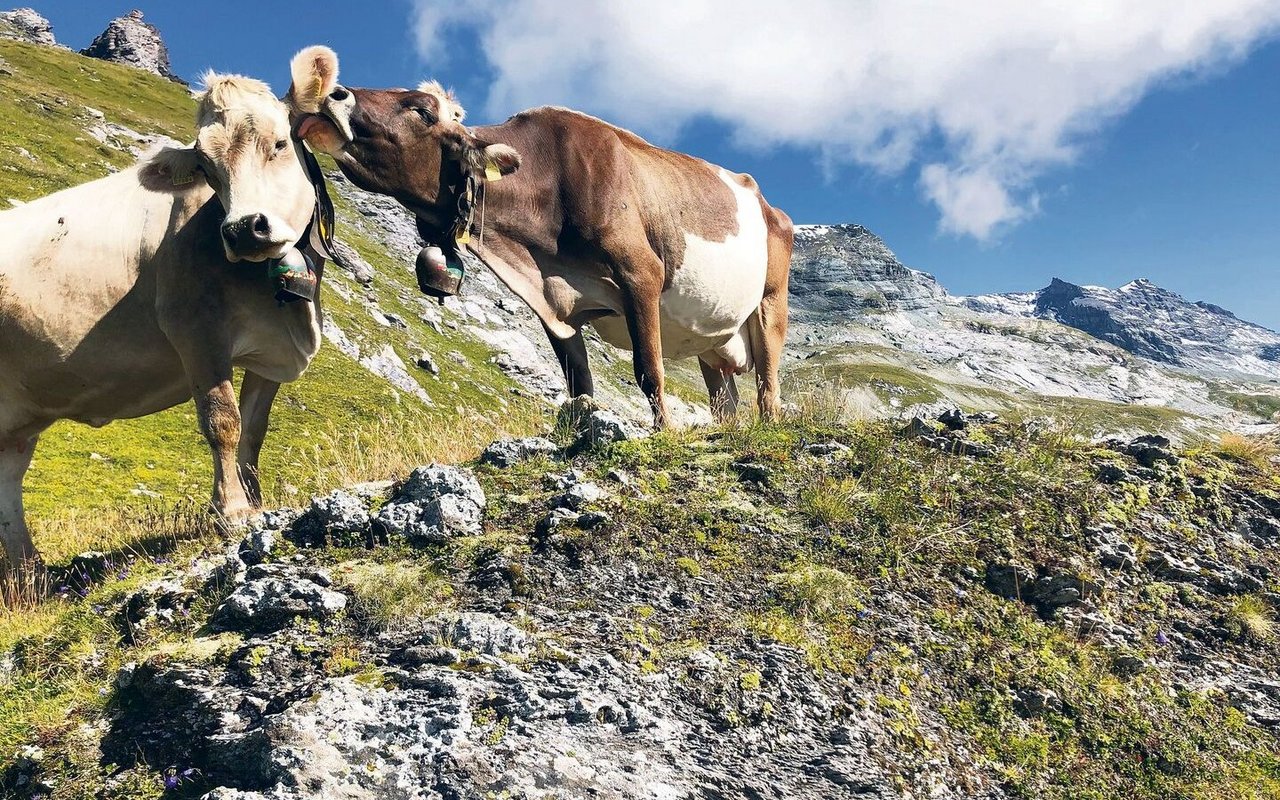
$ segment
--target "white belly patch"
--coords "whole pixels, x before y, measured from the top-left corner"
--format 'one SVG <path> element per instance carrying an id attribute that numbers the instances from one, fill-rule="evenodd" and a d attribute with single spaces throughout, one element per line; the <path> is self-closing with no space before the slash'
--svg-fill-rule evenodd
<path id="1" fill-rule="evenodd" d="M 746 320 L 758 307 L 763 296 L 768 266 L 767 226 L 755 192 L 742 186 L 721 168 L 717 176 L 732 190 L 737 202 L 737 234 L 721 242 L 709 241 L 686 232 L 684 262 L 675 268 L 671 285 L 660 297 L 660 307 L 664 356 L 671 358 L 689 357 L 724 345 L 737 334 Z"/>

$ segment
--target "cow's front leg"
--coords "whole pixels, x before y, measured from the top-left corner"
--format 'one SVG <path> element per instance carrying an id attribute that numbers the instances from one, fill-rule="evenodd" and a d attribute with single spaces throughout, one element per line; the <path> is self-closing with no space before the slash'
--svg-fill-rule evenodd
<path id="1" fill-rule="evenodd" d="M 239 411 L 241 420 L 241 429 L 237 453 L 237 463 L 240 479 L 244 487 L 249 504 L 254 510 L 261 509 L 263 501 L 259 469 L 259 457 L 267 432 L 271 408 L 281 384 L 267 379 L 246 370 L 240 389 Z"/>
<path id="2" fill-rule="evenodd" d="M 660 430 L 671 424 L 664 396 L 664 369 L 662 354 L 659 302 L 663 269 L 660 261 L 650 253 L 652 263 L 632 264 L 619 270 L 623 290 L 627 323 L 633 349 L 633 367 L 637 383 L 649 402 L 653 414 L 655 427 Z"/>
<path id="3" fill-rule="evenodd" d="M 587 352 L 581 329 L 568 339 L 559 339 L 544 322 L 543 326 L 560 365 L 565 378 L 568 394 L 572 398 L 584 395 L 590 396 L 594 394 L 593 379 L 589 368 Z"/>
<path id="4" fill-rule="evenodd" d="M 192 377 L 193 393 L 199 425 L 211 449 L 214 469 L 214 484 L 212 498 L 214 510 L 227 521 L 236 521 L 250 515 L 252 507 L 239 476 L 237 453 L 241 430 L 241 419 L 231 378 L 231 369 L 228 363 L 224 368 L 209 370 Z"/>
<path id="5" fill-rule="evenodd" d="M 25 521 L 22 493 L 23 478 L 31 462 L 37 438 L 18 437 L 8 439 L 0 438 L 0 537 L 10 568 L 14 570 L 39 569 L 40 565 L 34 545 Z"/>

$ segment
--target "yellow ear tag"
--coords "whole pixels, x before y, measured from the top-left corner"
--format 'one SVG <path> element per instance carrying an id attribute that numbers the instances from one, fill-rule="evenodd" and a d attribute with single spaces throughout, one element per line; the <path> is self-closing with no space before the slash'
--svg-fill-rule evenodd
<path id="1" fill-rule="evenodd" d="M 491 162 L 485 166 L 485 179 L 490 182 L 495 182 L 501 180 L 503 176 L 498 168 Z"/>
<path id="2" fill-rule="evenodd" d="M 175 173 L 171 175 L 171 183 L 175 186 L 181 186 L 190 184 L 194 182 L 194 174 L 190 172 L 182 174 Z"/>
<path id="3" fill-rule="evenodd" d="M 470 240 L 470 234 L 469 229 L 465 228 L 455 237 L 455 241 L 458 246 L 462 246 L 468 244 Z"/>

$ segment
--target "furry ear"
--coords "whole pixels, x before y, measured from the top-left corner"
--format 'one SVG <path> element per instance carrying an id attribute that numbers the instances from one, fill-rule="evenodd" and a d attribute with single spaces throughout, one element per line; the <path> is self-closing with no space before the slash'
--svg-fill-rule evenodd
<path id="1" fill-rule="evenodd" d="M 483 148 L 483 156 L 486 175 L 487 180 L 497 180 L 518 170 L 521 164 L 521 155 L 513 148 L 504 144 L 491 144 Z"/>
<path id="2" fill-rule="evenodd" d="M 308 113 L 317 113 L 323 100 L 337 85 L 339 65 L 336 53 L 330 48 L 320 45 L 313 45 L 298 52 L 293 58 L 290 65 L 292 81 L 287 97 L 290 104 L 296 111 Z"/>
<path id="3" fill-rule="evenodd" d="M 139 179 L 144 188 L 153 191 L 170 193 L 183 192 L 206 184 L 204 173 L 200 168 L 198 156 L 194 148 L 164 147 L 146 157 L 139 171 Z"/>
<path id="4" fill-rule="evenodd" d="M 452 90 L 447 90 L 437 80 L 428 80 L 420 83 L 416 89 L 420 92 L 433 95 L 437 98 L 441 108 L 441 118 L 461 123 L 465 117 L 466 111 L 457 100 L 456 96 Z"/>

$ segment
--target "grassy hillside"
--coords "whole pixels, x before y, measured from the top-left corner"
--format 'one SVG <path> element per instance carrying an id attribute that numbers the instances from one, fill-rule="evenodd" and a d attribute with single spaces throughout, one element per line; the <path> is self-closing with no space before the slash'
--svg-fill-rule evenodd
<path id="1" fill-rule="evenodd" d="M 329 317 L 367 353 L 389 343 L 404 360 L 420 347 L 434 354 L 444 367 L 443 376 L 413 375 L 435 404 L 429 407 L 372 374 L 327 343 L 304 378 L 282 389 L 262 461 L 268 490 L 280 501 L 344 481 L 383 476 L 406 464 L 438 457 L 466 457 L 500 431 L 523 432 L 541 423 L 541 409 L 511 393 L 514 384 L 489 362 L 490 351 L 461 332 L 444 336 L 418 320 L 418 294 L 409 271 L 389 258 L 377 242 L 364 238 L 346 223 L 353 211 L 343 205 L 338 232 L 380 271 L 372 288 L 355 287 L 338 269 L 329 270 L 324 301 Z M 195 104 L 186 89 L 141 71 L 85 58 L 67 51 L 0 40 L 0 126 L 6 133 L 0 147 L 0 199 L 27 200 L 98 177 L 133 162 L 127 135 L 101 142 L 86 131 L 108 122 L 145 134 L 163 134 L 186 142 L 193 136 Z M 116 422 L 100 430 L 59 422 L 42 437 L 27 483 L 27 500 L 37 542 L 54 564 L 88 548 L 107 549 L 129 545 L 130 517 L 149 509 L 206 502 L 211 471 L 207 449 L 196 428 L 190 403 L 144 419 Z M 396 313 L 408 327 L 389 329 L 376 324 L 364 296 L 371 292 L 380 308 Z M 464 362 L 444 361 L 439 357 L 453 350 L 466 355 Z M 124 510 L 123 517 L 98 513 Z"/>
<path id="2" fill-rule="evenodd" d="M 1271 445 L 1241 442 L 1144 458 L 1093 445 L 1062 428 L 1020 423 L 971 426 L 963 436 L 989 449 L 984 458 L 943 453 L 880 422 L 845 426 L 813 416 L 776 424 L 669 433 L 580 455 L 569 466 L 539 459 L 508 470 L 478 469 L 489 503 L 483 532 L 419 547 L 281 549 L 276 560 L 327 567 L 352 605 L 322 627 L 304 619 L 274 638 L 210 630 L 205 622 L 227 589 L 195 579 L 189 611 L 124 639 L 125 600 L 138 586 L 215 555 L 195 543 L 180 545 L 161 563 L 141 561 L 42 607 L 19 626 L 0 623 L 0 653 L 12 647 L 7 686 L 0 690 L 0 785 L 20 774 L 40 774 L 55 798 L 160 797 L 161 754 L 140 748 L 104 758 L 103 742 L 136 731 L 114 675 L 126 661 L 217 675 L 290 652 L 291 679 L 315 692 L 345 676 L 388 692 L 406 691 L 373 654 L 402 636 L 412 644 L 426 618 L 444 609 L 495 610 L 549 645 L 518 664 L 527 673 L 558 669 L 558 645 L 599 647 L 642 682 L 675 682 L 719 740 L 766 741 L 815 733 L 808 725 L 847 725 L 868 740 L 893 786 L 925 797 L 931 780 L 964 795 L 1103 800 L 1265 800 L 1280 796 L 1280 757 L 1267 699 L 1244 688 L 1280 667 L 1275 617 L 1280 566 L 1264 532 L 1280 518 L 1280 479 Z M 570 466 L 605 490 L 590 526 L 547 530 L 540 524 L 561 492 L 547 477 Z M 835 707 L 808 708 L 776 665 L 780 652 L 801 663 Z M 173 751 L 196 777 L 170 796 L 198 797 L 214 776 L 198 745 L 184 742 Z M 475 714 L 476 735 L 501 760 L 505 717 Z M 40 766 L 22 765 L 14 754 L 32 743 L 42 747 Z M 191 710 L 177 695 L 163 717 L 182 721 Z"/>

